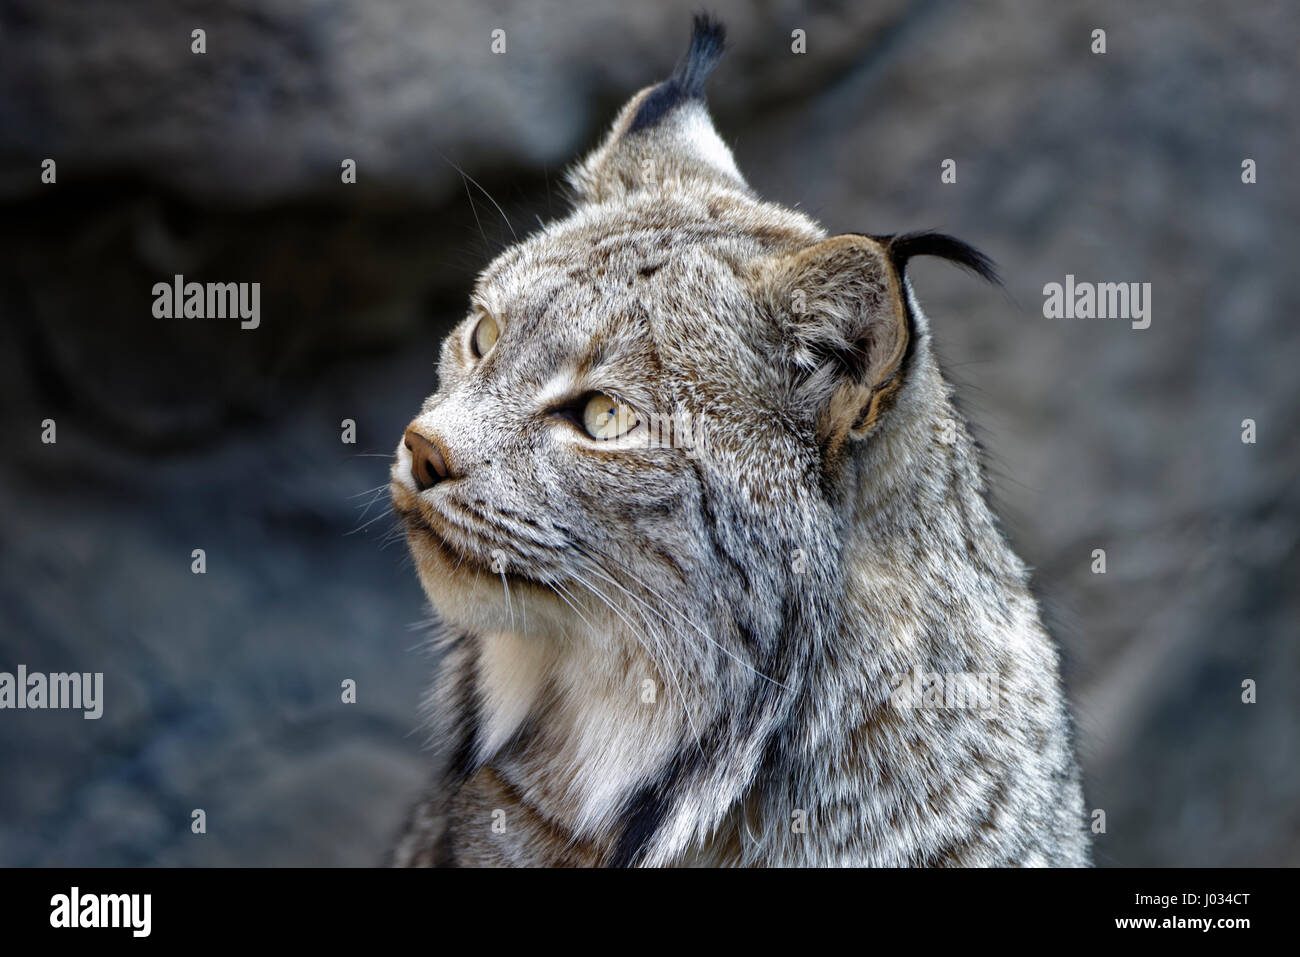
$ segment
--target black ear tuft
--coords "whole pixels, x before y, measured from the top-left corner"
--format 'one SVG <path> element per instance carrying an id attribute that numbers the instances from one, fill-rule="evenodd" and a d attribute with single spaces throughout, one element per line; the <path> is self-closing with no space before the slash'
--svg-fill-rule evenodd
<path id="1" fill-rule="evenodd" d="M 884 236 L 874 237 L 886 247 L 892 262 L 899 275 L 903 275 L 907 263 L 910 258 L 923 255 L 933 256 L 951 261 L 995 284 L 1002 285 L 993 261 L 973 247 L 949 235 L 933 232 L 919 232 L 896 236 Z"/>
<path id="2" fill-rule="evenodd" d="M 685 97 L 703 97 L 706 81 L 720 60 L 725 48 L 726 29 L 723 24 L 704 12 L 694 16 L 692 39 L 687 54 L 678 64 L 669 82 L 677 84 Z"/>
<path id="3" fill-rule="evenodd" d="M 686 100 L 703 98 L 705 83 L 721 58 L 725 44 L 725 26 L 709 15 L 701 13 L 695 16 L 690 46 L 686 55 L 680 60 L 671 76 L 656 86 L 646 97 L 627 129 L 632 132 L 652 126 L 675 107 Z"/>

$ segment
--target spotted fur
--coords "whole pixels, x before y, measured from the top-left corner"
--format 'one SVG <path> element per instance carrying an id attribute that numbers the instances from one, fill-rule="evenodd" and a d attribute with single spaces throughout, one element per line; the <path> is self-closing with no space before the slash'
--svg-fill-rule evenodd
<path id="1" fill-rule="evenodd" d="M 1090 854 L 1056 651 L 1029 590 L 1027 573 L 990 513 L 976 450 L 933 356 L 929 327 L 904 274 L 909 257 L 932 253 L 991 275 L 980 254 L 946 236 L 829 236 L 813 219 L 755 196 L 710 121 L 701 87 L 723 44 L 720 25 L 700 19 L 689 54 L 672 78 L 631 98 L 603 143 L 571 172 L 574 211 L 503 252 L 478 277 L 468 317 L 444 342 L 438 386 L 411 425 L 443 452 L 450 477 L 422 491 L 412 478 L 411 452 L 399 445 L 391 485 L 421 580 L 440 618 L 441 674 L 429 701 L 440 765 L 392 857 L 403 865 L 1084 865 Z M 610 393 L 635 410 L 703 422 L 703 440 L 691 446 L 590 438 L 566 411 L 591 392 Z M 995 675 L 1002 693 L 995 708 L 899 707 L 899 682 L 914 673 Z M 496 321 L 500 338 L 480 359 L 470 341 L 483 314 Z"/>

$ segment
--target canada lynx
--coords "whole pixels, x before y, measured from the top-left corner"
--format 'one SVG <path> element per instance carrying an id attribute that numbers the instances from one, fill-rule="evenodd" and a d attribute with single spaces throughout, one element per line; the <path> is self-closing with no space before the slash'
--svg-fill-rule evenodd
<path id="1" fill-rule="evenodd" d="M 1026 569 L 1006 543 L 987 505 L 976 450 L 932 354 L 929 330 L 904 274 L 910 256 L 936 254 L 991 276 L 987 260 L 961 242 L 935 234 L 830 236 L 807 216 L 757 198 L 712 125 L 701 91 L 722 50 L 722 26 L 698 17 L 689 52 L 669 80 L 641 91 L 623 108 L 606 140 L 570 173 L 575 210 L 504 252 L 477 279 L 469 315 L 442 345 L 438 384 L 398 446 L 391 488 L 422 583 L 441 620 L 442 665 L 430 705 L 443 762 L 392 858 L 403 865 L 1085 865 L 1090 848 L 1055 650 L 1028 587 Z M 653 430 L 650 419 L 686 426 Z"/>

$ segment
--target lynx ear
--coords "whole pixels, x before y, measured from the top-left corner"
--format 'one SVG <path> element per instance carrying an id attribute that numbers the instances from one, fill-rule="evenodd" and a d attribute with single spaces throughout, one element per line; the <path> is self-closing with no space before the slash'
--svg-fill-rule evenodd
<path id="1" fill-rule="evenodd" d="M 723 53 L 725 28 L 705 15 L 696 16 L 689 50 L 668 79 L 635 95 L 621 110 L 604 142 L 568 173 L 568 182 L 580 202 L 600 202 L 675 181 L 704 180 L 747 189 L 732 155 L 712 124 L 704 99 L 704 84 Z"/>
<path id="2" fill-rule="evenodd" d="M 890 258 L 888 245 L 869 237 L 851 234 L 836 236 L 772 262 L 765 283 L 768 304 L 783 326 L 787 357 L 800 372 L 800 399 L 818 412 L 818 431 L 823 440 L 836 446 L 849 438 L 860 438 L 870 433 L 902 384 L 901 368 L 913 337 L 900 275 Z"/>
<path id="3" fill-rule="evenodd" d="M 905 384 L 909 358 L 923 332 L 910 308 L 904 279 L 907 263 L 913 256 L 928 255 L 950 260 L 992 282 L 999 282 L 992 262 L 980 252 L 951 236 L 928 232 L 894 236 L 840 235 L 764 264 L 761 293 L 784 331 L 787 357 L 800 373 L 799 398 L 817 411 L 819 436 L 834 450 L 846 440 L 863 438 L 874 430 Z"/>

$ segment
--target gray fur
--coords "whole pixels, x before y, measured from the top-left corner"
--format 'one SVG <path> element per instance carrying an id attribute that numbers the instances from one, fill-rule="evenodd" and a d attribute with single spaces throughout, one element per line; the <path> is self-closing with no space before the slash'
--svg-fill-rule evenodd
<path id="1" fill-rule="evenodd" d="M 393 494 L 424 586 L 440 618 L 444 661 L 429 704 L 441 766 L 393 855 L 396 865 L 1087 865 L 1090 851 L 1055 646 L 1042 625 L 1024 566 L 1007 545 L 988 507 L 976 451 L 932 354 L 928 324 L 887 244 L 862 237 L 833 237 L 804 215 L 758 199 L 745 183 L 698 97 L 684 99 L 643 129 L 629 129 L 651 87 L 627 104 L 605 142 L 571 173 L 576 209 L 503 253 L 478 277 L 470 315 L 443 344 L 439 386 L 411 425 L 443 449 L 454 478 L 419 492 L 402 446 L 393 465 Z M 555 409 L 593 390 L 612 393 L 635 409 L 704 422 L 704 444 L 693 449 L 591 440 Z M 899 706 L 898 682 L 914 672 L 995 675 L 1002 693 L 994 709 Z M 483 313 L 499 324 L 498 342 L 479 360 L 467 345 Z"/>

